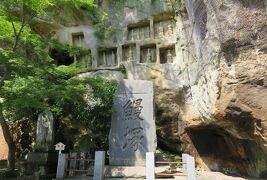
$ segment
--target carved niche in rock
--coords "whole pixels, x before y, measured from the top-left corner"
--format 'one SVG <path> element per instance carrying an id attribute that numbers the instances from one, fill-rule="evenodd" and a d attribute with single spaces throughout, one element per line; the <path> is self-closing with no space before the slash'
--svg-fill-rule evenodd
<path id="1" fill-rule="evenodd" d="M 74 62 L 79 62 L 81 63 L 83 67 L 91 67 L 92 65 L 92 60 L 90 55 L 87 55 L 90 54 L 91 54 L 91 50 L 89 48 L 88 52 L 89 51 L 86 55 L 82 54 L 78 56 L 75 55 L 74 58 Z M 84 41 L 84 36 L 83 32 L 78 32 L 80 33 L 73 33 L 72 36 L 72 45 L 78 47 L 86 48 L 85 39 Z"/>
<path id="2" fill-rule="evenodd" d="M 165 36 L 169 36 L 173 34 L 174 30 L 174 23 L 170 20 L 162 20 L 164 21 L 159 21 L 154 23 L 154 28 L 155 38 L 161 38 Z"/>
<path id="3" fill-rule="evenodd" d="M 83 67 L 87 67 L 88 68 L 92 67 L 92 60 L 91 51 L 89 48 L 88 53 L 89 54 L 77 56 L 77 58 L 75 55 L 75 59 L 77 60 L 74 60 L 79 62 L 81 63 Z"/>
<path id="4" fill-rule="evenodd" d="M 72 42 L 73 46 L 81 47 L 85 47 L 85 43 L 84 36 L 83 32 L 78 32 L 80 33 L 73 33 L 72 36 Z"/>
<path id="5" fill-rule="evenodd" d="M 140 56 L 140 63 L 155 63 L 156 61 L 156 46 L 155 44 L 151 44 L 149 45 L 145 45 L 141 47 Z"/>
<path id="6" fill-rule="evenodd" d="M 136 24 L 129 25 L 128 28 L 128 35 L 127 39 L 130 40 L 134 41 L 135 40 L 143 40 L 149 38 L 150 38 L 150 33 L 151 35 L 150 28 L 150 22 L 148 21 L 142 21 L 144 22 L 140 22 Z"/>
<path id="7" fill-rule="evenodd" d="M 130 44 L 128 45 L 124 45 L 123 48 L 123 57 L 122 61 L 131 61 L 136 60 L 136 45 L 134 44 Z"/>
<path id="8" fill-rule="evenodd" d="M 172 63 L 174 60 L 176 56 L 175 51 L 175 45 L 170 46 L 161 48 L 160 49 L 160 63 L 163 64 L 168 63 Z"/>
<path id="9" fill-rule="evenodd" d="M 98 67 L 105 67 L 116 66 L 117 64 L 117 48 L 111 48 L 107 49 L 99 50 L 98 65 Z"/>

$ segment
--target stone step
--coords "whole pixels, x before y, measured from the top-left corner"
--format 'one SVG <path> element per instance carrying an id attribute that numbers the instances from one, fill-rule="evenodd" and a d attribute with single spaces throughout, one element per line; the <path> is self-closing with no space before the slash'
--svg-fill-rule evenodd
<path id="1" fill-rule="evenodd" d="M 81 176 L 75 176 L 73 177 L 69 177 L 63 179 L 70 180 L 93 180 L 93 177 Z M 144 180 L 147 178 L 127 178 L 123 177 L 125 178 L 104 178 L 104 180 Z M 185 177 L 175 177 L 171 178 L 156 178 L 156 180 L 187 180 L 187 178 Z M 53 179 L 56 180 L 63 180 L 61 179 Z M 201 180 L 205 180 L 204 177 L 203 179 L 199 179 Z"/>
<path id="2" fill-rule="evenodd" d="M 133 167 L 127 166 L 105 166 L 105 177 L 114 177 L 118 178 L 120 177 L 137 178 L 144 178 L 146 175 L 146 168 L 143 166 L 137 166 Z"/>
<path id="3" fill-rule="evenodd" d="M 131 180 L 141 180 L 146 179 L 146 168 L 143 166 L 105 166 L 105 180 L 120 180 L 124 179 Z M 161 167 L 156 167 L 155 170 L 156 173 L 169 171 L 169 166 L 159 166 Z M 67 177 L 66 179 L 70 180 L 75 179 L 93 179 L 92 177 L 84 176 L 76 176 L 72 177 Z M 184 180 L 187 178 L 181 177 L 174 177 L 172 178 L 155 178 L 158 179 L 165 179 L 163 180 L 174 179 Z"/>
<path id="4" fill-rule="evenodd" d="M 108 178 L 123 178 L 127 177 L 127 179 L 130 178 L 145 178 L 146 174 L 146 168 L 143 166 L 109 166 L 105 166 L 105 177 Z M 156 173 L 169 171 L 169 166 L 158 166 L 160 167 L 155 167 L 155 171 Z"/>

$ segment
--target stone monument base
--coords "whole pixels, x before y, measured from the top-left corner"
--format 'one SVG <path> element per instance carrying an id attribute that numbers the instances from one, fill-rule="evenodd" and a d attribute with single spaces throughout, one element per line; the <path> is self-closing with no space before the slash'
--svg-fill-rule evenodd
<path id="1" fill-rule="evenodd" d="M 30 152 L 27 157 L 27 165 L 26 170 L 27 174 L 33 174 L 37 172 L 41 176 L 53 175 L 56 174 L 57 162 L 58 154 L 55 152 Z"/>
<path id="2" fill-rule="evenodd" d="M 120 165 L 127 166 L 145 166 L 146 164 L 146 160 L 144 159 L 140 159 L 142 158 L 134 160 L 132 159 L 122 159 L 114 158 L 110 158 L 110 162 L 113 162 L 109 164 L 112 164 L 114 166 L 122 166 Z"/>

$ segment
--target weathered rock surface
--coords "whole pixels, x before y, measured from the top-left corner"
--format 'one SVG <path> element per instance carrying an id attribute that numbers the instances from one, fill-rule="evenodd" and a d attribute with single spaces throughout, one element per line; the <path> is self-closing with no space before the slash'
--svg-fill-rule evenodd
<path id="1" fill-rule="evenodd" d="M 198 163 L 204 165 L 213 170 L 218 170 L 235 174 L 244 174 L 252 176 L 263 177 L 267 177 L 267 124 L 266 117 L 267 99 L 267 91 L 266 84 L 267 76 L 266 72 L 267 58 L 266 50 L 267 40 L 267 23 L 266 8 L 263 1 L 236 1 L 232 0 L 216 1 L 194 1 L 188 0 L 186 4 L 189 15 L 189 24 L 192 24 L 185 31 L 193 33 L 193 45 L 189 45 L 186 50 L 190 51 L 196 58 L 194 62 L 193 57 L 187 57 L 191 64 L 188 67 L 189 77 L 187 83 L 183 86 L 187 87 L 185 103 L 181 112 L 182 116 L 179 122 L 179 134 L 183 143 L 185 150 L 192 153 L 198 157 Z M 197 68 L 197 74 L 192 70 L 195 65 Z M 190 38 L 186 40 L 190 43 Z"/>
<path id="2" fill-rule="evenodd" d="M 114 80 L 119 81 L 123 79 L 124 77 L 123 73 L 119 72 L 120 71 L 104 70 L 101 70 L 97 71 L 83 73 L 78 75 L 77 78 L 81 79 L 88 78 L 94 78 L 99 77 L 109 80 Z"/>

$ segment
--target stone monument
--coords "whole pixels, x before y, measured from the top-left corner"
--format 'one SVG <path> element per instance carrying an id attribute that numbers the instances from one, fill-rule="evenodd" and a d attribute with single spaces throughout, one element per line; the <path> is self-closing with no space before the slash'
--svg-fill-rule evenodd
<path id="1" fill-rule="evenodd" d="M 57 154 L 54 150 L 54 120 L 53 115 L 51 111 L 46 110 L 40 114 L 39 114 L 37 122 L 36 141 L 36 148 L 35 152 L 29 152 L 27 158 L 27 165 L 26 172 L 30 174 L 34 173 L 35 172 L 39 172 L 40 175 L 44 175 L 52 173 L 55 173 L 57 164 Z"/>
<path id="2" fill-rule="evenodd" d="M 151 81 L 137 80 L 122 80 L 119 84 L 115 95 L 114 104 L 115 111 L 113 114 L 110 133 L 109 137 L 110 159 L 110 165 L 125 166 L 145 165 L 146 152 L 154 152 L 157 146 L 155 121 L 153 107 L 153 84 Z"/>
<path id="3" fill-rule="evenodd" d="M 54 120 L 53 115 L 51 111 L 46 110 L 40 114 L 39 113 L 37 124 L 36 143 L 36 147 L 37 151 L 46 152 L 50 150 L 52 150 L 54 143 Z"/>

